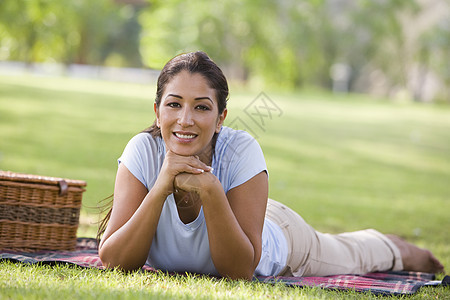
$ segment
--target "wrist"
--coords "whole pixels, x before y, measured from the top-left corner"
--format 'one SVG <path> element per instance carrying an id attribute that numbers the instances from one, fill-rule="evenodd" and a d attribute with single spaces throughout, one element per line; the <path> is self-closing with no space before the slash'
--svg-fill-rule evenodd
<path id="1" fill-rule="evenodd" d="M 175 189 L 182 190 L 186 192 L 192 192 L 198 194 L 199 196 L 203 196 L 209 194 L 213 190 L 217 189 L 218 186 L 222 187 L 221 186 L 219 181 L 216 176 L 209 172 L 203 172 L 205 173 L 197 174 L 181 173 L 176 176 L 175 175 L 174 184 Z"/>
<path id="2" fill-rule="evenodd" d="M 160 177 L 158 177 L 154 185 L 151 190 L 153 191 L 162 197 L 166 198 L 171 194 L 174 192 L 174 186 L 173 181 L 165 180 L 164 180 Z"/>
<path id="3" fill-rule="evenodd" d="M 201 175 L 203 176 L 202 180 L 202 185 L 199 191 L 200 196 L 204 197 L 213 195 L 218 189 L 222 191 L 222 187 L 220 182 L 216 176 L 210 172 L 207 172 Z"/>

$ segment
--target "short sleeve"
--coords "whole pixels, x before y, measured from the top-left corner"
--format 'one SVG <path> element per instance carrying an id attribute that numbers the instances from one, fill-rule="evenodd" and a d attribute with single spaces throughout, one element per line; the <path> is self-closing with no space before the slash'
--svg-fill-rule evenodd
<path id="1" fill-rule="evenodd" d="M 225 192 L 244 183 L 263 171 L 267 172 L 267 168 L 263 152 L 259 144 L 251 135 L 244 131 L 229 129 L 231 128 L 223 127 L 216 144 L 215 158 L 217 166 L 219 169 L 216 175 L 222 183 Z"/>
<path id="2" fill-rule="evenodd" d="M 118 160 L 118 164 L 123 163 L 132 174 L 149 190 L 151 189 L 155 182 L 161 166 L 164 152 L 156 139 L 147 133 L 139 133 L 130 140 L 126 146 L 121 156 Z"/>
<path id="3" fill-rule="evenodd" d="M 247 133 L 243 135 L 238 138 L 236 150 L 236 162 L 233 166 L 230 188 L 231 189 L 244 183 L 256 175 L 264 171 L 267 171 L 267 169 L 264 157 L 262 150 L 256 140 Z"/>

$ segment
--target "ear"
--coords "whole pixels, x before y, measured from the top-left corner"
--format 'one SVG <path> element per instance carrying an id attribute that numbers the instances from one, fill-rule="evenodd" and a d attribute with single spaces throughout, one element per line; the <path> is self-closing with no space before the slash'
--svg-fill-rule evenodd
<path id="1" fill-rule="evenodd" d="M 160 127 L 159 116 L 159 111 L 158 107 L 156 103 L 154 103 L 154 110 L 156 117 L 156 124 L 158 128 Z"/>
<path id="2" fill-rule="evenodd" d="M 215 131 L 217 133 L 219 133 L 226 117 L 227 115 L 227 109 L 225 108 L 221 115 L 219 115 Z"/>

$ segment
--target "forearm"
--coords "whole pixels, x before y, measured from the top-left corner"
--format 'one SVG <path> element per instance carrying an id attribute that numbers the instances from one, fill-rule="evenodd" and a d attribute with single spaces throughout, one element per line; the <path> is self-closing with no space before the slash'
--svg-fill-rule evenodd
<path id="1" fill-rule="evenodd" d="M 233 279 L 251 279 L 260 257 L 260 253 L 255 248 L 246 234 L 242 229 L 229 204 L 226 196 L 221 188 L 207 189 L 202 195 L 203 208 L 208 231 L 209 242 L 212 259 L 217 270 L 222 276 L 229 277 Z"/>
<path id="2" fill-rule="evenodd" d="M 147 258 L 158 223 L 160 215 L 165 199 L 165 194 L 153 188 L 145 197 L 140 206 L 126 223 L 114 232 L 108 235 L 103 238 L 99 248 L 99 255 L 101 260 L 104 265 L 110 268 L 118 267 L 124 270 L 136 270 L 143 266 Z"/>

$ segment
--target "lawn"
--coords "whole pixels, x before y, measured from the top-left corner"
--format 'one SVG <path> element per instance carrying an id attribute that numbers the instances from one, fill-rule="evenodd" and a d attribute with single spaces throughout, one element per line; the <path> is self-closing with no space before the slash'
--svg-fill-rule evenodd
<path id="1" fill-rule="evenodd" d="M 255 136 L 264 151 L 269 169 L 270 197 L 287 204 L 299 213 L 318 230 L 331 233 L 371 228 L 400 235 L 408 240 L 433 251 L 450 270 L 450 132 L 450 107 L 406 102 L 394 102 L 358 95 L 336 95 L 315 91 L 281 92 L 252 90 L 232 87 L 226 124 L 247 130 Z M 88 185 L 84 196 L 79 236 L 95 236 L 99 202 L 113 192 L 116 161 L 129 139 L 153 122 L 154 85 L 149 86 L 63 78 L 21 76 L 0 76 L 0 169 L 28 173 L 86 180 Z M 90 298 L 94 299 L 109 298 L 233 298 L 370 298 L 370 295 L 324 291 L 316 289 L 298 289 L 237 281 L 215 280 L 199 276 L 177 277 L 160 274 L 105 272 L 57 267 L 28 267 L 6 263 L 0 263 L 0 298 Z M 450 289 L 425 289 L 413 298 L 450 297 Z"/>

